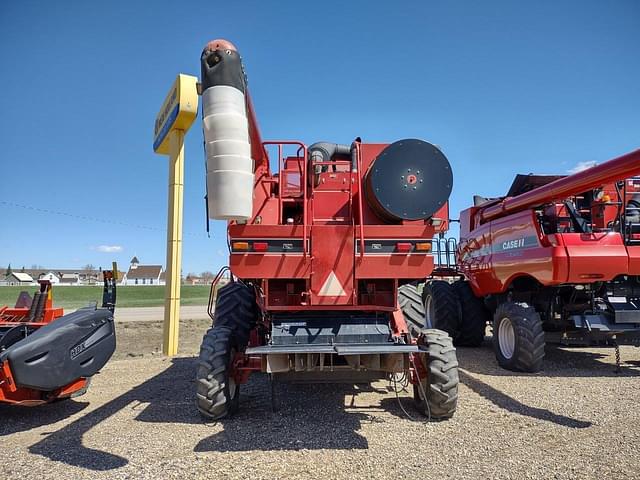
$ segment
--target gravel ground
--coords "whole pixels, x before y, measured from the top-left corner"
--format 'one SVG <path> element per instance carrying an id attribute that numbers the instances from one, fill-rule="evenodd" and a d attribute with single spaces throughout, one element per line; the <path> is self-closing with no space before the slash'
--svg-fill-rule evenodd
<path id="1" fill-rule="evenodd" d="M 481 349 L 458 349 L 462 369 L 459 407 L 456 416 L 448 421 L 426 424 L 406 418 L 385 381 L 369 386 L 339 385 L 280 385 L 281 409 L 278 413 L 271 413 L 267 378 L 258 374 L 242 389 L 240 414 L 231 419 L 212 424 L 203 423 L 193 405 L 195 359 L 190 356 L 168 359 L 148 351 L 149 344 L 134 351 L 141 324 L 151 333 L 154 326 L 134 321 L 127 329 L 121 328 L 119 354 L 94 380 L 88 393 L 78 399 L 31 409 L 0 406 L 0 478 L 251 478 L 522 478 L 640 478 L 640 459 L 636 451 L 640 440 L 640 412 L 636 405 L 640 390 L 640 348 L 622 347 L 623 372 L 614 374 L 612 349 L 548 349 L 544 372 L 537 374 L 515 374 L 497 368 L 488 342 Z M 184 353 L 195 350 L 206 325 L 182 328 Z M 405 408 L 415 416 L 408 393 L 400 395 Z"/>

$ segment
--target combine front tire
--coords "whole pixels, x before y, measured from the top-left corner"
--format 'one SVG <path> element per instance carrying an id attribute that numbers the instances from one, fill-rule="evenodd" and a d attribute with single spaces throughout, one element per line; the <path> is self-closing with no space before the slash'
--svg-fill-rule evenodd
<path id="1" fill-rule="evenodd" d="M 500 366 L 513 371 L 536 372 L 542 369 L 544 355 L 545 342 L 541 319 L 537 312 L 529 305 L 506 302 L 498 306 L 494 316 L 493 327 L 493 341 L 496 358 Z"/>
<path id="2" fill-rule="evenodd" d="M 425 328 L 443 330 L 456 342 L 460 334 L 460 305 L 456 293 L 453 288 L 448 282 L 440 280 L 434 280 L 426 283 L 423 292 L 423 298 L 425 313 Z"/>
<path id="3" fill-rule="evenodd" d="M 453 286 L 459 300 L 461 309 L 461 318 L 459 335 L 455 340 L 455 344 L 459 346 L 476 347 L 480 346 L 484 339 L 487 324 L 490 320 L 490 313 L 485 306 L 483 300 L 476 297 L 473 292 L 468 282 L 460 280 L 454 283 Z"/>
<path id="4" fill-rule="evenodd" d="M 450 337 L 444 331 L 433 329 L 426 329 L 418 341 L 424 351 L 423 357 L 427 371 L 427 379 L 421 379 L 421 383 L 414 385 L 414 400 L 420 412 L 434 420 L 440 420 L 452 417 L 456 411 L 459 385 L 458 364 L 454 346 Z"/>
<path id="5" fill-rule="evenodd" d="M 233 331 L 229 327 L 217 326 L 208 330 L 203 339 L 198 362 L 196 404 L 202 415 L 210 419 L 217 420 L 234 413 L 238 409 L 240 387 L 230 374 L 232 370 L 232 363 L 236 352 Z"/>

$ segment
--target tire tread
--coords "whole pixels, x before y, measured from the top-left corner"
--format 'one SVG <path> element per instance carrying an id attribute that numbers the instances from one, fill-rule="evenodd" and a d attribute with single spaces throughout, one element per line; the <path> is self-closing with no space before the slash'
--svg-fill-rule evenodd
<path id="1" fill-rule="evenodd" d="M 494 317 L 494 331 L 493 342 L 497 360 L 502 367 L 510 370 L 534 373 L 542 369 L 545 352 L 545 335 L 540 317 L 533 307 L 527 305 L 510 302 L 505 302 L 497 307 Z M 505 359 L 500 352 L 498 336 L 498 330 L 501 319 L 508 317 L 514 327 L 516 339 L 516 346 L 512 359 Z"/>
<path id="2" fill-rule="evenodd" d="M 426 415 L 429 411 L 432 419 L 439 420 L 450 418 L 454 415 L 457 407 L 459 379 L 456 351 L 451 338 L 445 331 L 434 329 L 424 329 L 418 343 L 423 347 L 425 354 L 424 358 L 428 373 L 427 380 L 428 389 L 426 403 L 414 387 L 414 396 L 419 407 Z"/>
<path id="3" fill-rule="evenodd" d="M 460 280 L 453 284 L 456 293 L 460 303 L 461 312 L 460 331 L 455 343 L 459 346 L 476 347 L 480 346 L 484 340 L 487 324 L 491 319 L 490 313 L 484 304 L 483 300 L 476 297 L 467 281 Z"/>

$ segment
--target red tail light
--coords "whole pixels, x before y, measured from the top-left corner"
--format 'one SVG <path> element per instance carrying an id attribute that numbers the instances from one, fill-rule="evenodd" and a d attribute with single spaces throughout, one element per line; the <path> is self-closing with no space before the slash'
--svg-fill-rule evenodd
<path id="1" fill-rule="evenodd" d="M 254 242 L 253 245 L 253 250 L 257 252 L 266 252 L 268 249 L 268 243 L 266 242 Z"/>
<path id="2" fill-rule="evenodd" d="M 399 252 L 403 253 L 407 253 L 411 251 L 412 245 L 411 243 L 407 242 L 398 242 L 396 245 L 396 250 Z"/>

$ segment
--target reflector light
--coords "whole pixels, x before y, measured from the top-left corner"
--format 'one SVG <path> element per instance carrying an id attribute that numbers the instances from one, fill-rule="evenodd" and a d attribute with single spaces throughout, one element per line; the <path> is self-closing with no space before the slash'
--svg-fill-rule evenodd
<path id="1" fill-rule="evenodd" d="M 604 275 L 602 274 L 590 273 L 592 274 L 580 274 L 580 278 L 583 279 L 599 279 L 604 277 Z"/>
<path id="2" fill-rule="evenodd" d="M 233 242 L 232 245 L 232 249 L 235 250 L 248 250 L 249 248 L 249 243 L 247 242 Z"/>
<path id="3" fill-rule="evenodd" d="M 398 252 L 407 253 L 411 251 L 412 244 L 408 242 L 398 242 L 396 245 L 396 249 Z"/>
<path id="4" fill-rule="evenodd" d="M 416 250 L 419 251 L 430 251 L 431 249 L 431 243 L 429 242 L 418 242 L 420 243 L 416 243 Z"/>
<path id="5" fill-rule="evenodd" d="M 254 242 L 253 245 L 253 250 L 259 252 L 264 252 L 268 250 L 268 243 L 266 242 Z"/>

